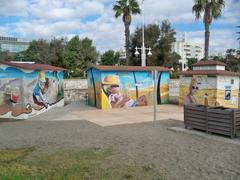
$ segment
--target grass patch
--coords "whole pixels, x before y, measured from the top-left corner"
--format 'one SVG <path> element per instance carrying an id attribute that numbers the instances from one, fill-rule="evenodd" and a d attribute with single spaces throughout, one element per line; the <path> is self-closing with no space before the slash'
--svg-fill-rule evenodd
<path id="1" fill-rule="evenodd" d="M 154 165 L 140 165 L 132 162 L 128 162 L 114 158 L 114 154 L 109 150 L 95 149 L 91 149 L 79 151 L 64 151 L 46 155 L 42 154 L 37 155 L 29 156 L 34 150 L 32 147 L 28 149 L 0 150 L 0 179 L 8 180 L 35 179 L 68 179 L 74 180 L 87 179 L 91 180 L 98 179 L 108 180 L 113 179 L 119 180 L 126 179 L 166 179 L 164 175 L 155 169 Z"/>

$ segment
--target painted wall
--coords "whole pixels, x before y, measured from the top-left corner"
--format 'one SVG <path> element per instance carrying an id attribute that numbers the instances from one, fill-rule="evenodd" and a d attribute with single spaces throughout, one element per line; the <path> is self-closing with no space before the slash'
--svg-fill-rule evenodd
<path id="1" fill-rule="evenodd" d="M 56 106 L 64 106 L 63 76 L 63 72 L 51 71 L 47 71 L 33 70 L 29 71 L 3 65 L 1 65 L 0 68 L 0 118 L 10 118 L 25 119 L 37 115 L 50 109 Z"/>
<path id="2" fill-rule="evenodd" d="M 115 108 L 124 108 L 140 106 L 152 105 L 154 101 L 154 87 L 153 80 L 151 72 L 135 71 L 118 71 L 120 72 L 112 71 L 99 71 L 91 68 L 88 72 L 88 80 L 89 104 L 97 107 L 102 109 Z M 169 102 L 169 72 L 158 72 L 158 85 L 157 94 L 158 104 L 163 104 Z M 95 94 L 94 90 L 93 79 L 95 84 Z"/>
<path id="3" fill-rule="evenodd" d="M 238 108 L 239 94 L 239 77 L 233 76 L 218 76 L 218 88 L 217 95 L 218 103 L 219 105 L 234 108 Z"/>
<path id="4" fill-rule="evenodd" d="M 238 108 L 238 92 L 239 78 L 237 77 L 219 76 L 215 76 L 209 77 L 206 75 L 195 75 L 192 77 L 181 77 L 180 80 L 179 103 L 181 105 L 186 104 L 184 105 L 191 104 L 198 104 L 212 106 L 212 107 L 217 106 L 223 106 L 233 108 Z M 234 79 L 234 84 L 231 84 L 231 79 Z M 229 97 L 226 98 L 227 94 L 226 95 L 227 92 Z M 230 96 L 229 93 L 229 89 L 230 89 Z"/>
<path id="5" fill-rule="evenodd" d="M 101 108 L 101 82 L 100 71 L 93 68 L 92 68 L 87 71 L 88 83 L 88 104 L 92 106 L 94 106 L 98 108 Z"/>

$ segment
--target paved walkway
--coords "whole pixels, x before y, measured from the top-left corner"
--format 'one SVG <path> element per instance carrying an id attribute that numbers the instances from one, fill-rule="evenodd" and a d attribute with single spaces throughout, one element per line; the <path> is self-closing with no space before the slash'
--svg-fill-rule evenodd
<path id="1" fill-rule="evenodd" d="M 29 120 L 43 120 L 50 121 L 73 120 L 86 120 L 101 126 L 111 126 L 116 125 L 129 124 L 145 122 L 149 122 L 153 121 L 153 106 L 149 106 L 132 108 L 124 109 L 126 108 L 118 109 L 114 109 L 102 110 L 91 107 L 78 102 L 74 102 L 62 108 L 56 108 L 50 111 L 40 115 Z M 170 119 L 183 121 L 183 107 L 175 105 L 157 105 L 157 120 L 163 120 Z"/>

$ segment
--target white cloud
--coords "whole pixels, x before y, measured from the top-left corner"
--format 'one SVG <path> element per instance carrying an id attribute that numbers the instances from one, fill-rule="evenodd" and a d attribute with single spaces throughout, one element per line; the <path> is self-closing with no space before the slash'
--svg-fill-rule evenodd
<path id="1" fill-rule="evenodd" d="M 28 39 L 29 37 L 33 39 L 42 38 L 49 38 L 55 36 L 57 36 L 63 34 L 67 34 L 72 31 L 78 29 L 80 29 L 80 25 L 79 22 L 75 21 L 60 21 L 52 23 L 51 21 L 51 23 L 39 20 L 34 20 L 36 21 L 24 22 L 20 22 L 16 24 L 16 32 L 18 32 L 24 38 Z"/>
<path id="2" fill-rule="evenodd" d="M 233 48 L 238 48 L 238 45 L 236 40 L 235 33 L 233 30 L 223 29 L 215 29 L 210 31 L 210 43 L 209 48 L 210 54 L 215 54 L 218 52 L 225 52 L 227 48 L 228 49 Z M 204 37 L 204 31 L 195 31 L 191 32 L 188 32 L 187 35 L 187 39 L 198 43 L 202 45 L 203 48 L 204 46 L 204 39 L 201 37 Z"/>
<path id="3" fill-rule="evenodd" d="M 15 34 L 22 38 L 27 39 L 50 38 L 54 36 L 58 37 L 65 36 L 72 37 L 75 33 L 81 37 L 88 37 L 92 39 L 98 50 L 103 51 L 110 49 L 114 49 L 115 50 L 124 48 L 124 27 L 121 16 L 117 20 L 114 16 L 112 8 L 116 0 L 31 0 L 0 0 L 0 16 L 25 16 L 20 18 L 20 21 L 5 24 L 0 26 L 0 35 L 8 35 Z M 169 1 L 163 0 L 145 0 L 145 20 L 146 24 L 151 23 L 155 23 L 160 20 L 169 19 L 172 24 L 176 23 L 181 24 L 185 27 L 188 25 L 193 25 L 195 21 L 194 15 L 192 12 L 193 0 L 173 0 Z M 240 0 L 228 0 L 222 16 L 218 21 L 214 21 L 214 24 L 220 24 L 224 26 L 224 28 L 211 30 L 211 35 L 210 48 L 211 52 L 220 51 L 232 47 L 236 47 L 237 43 L 234 30 L 232 30 L 225 24 L 240 25 L 239 20 Z M 197 29 L 194 31 L 189 28 L 189 33 L 188 37 L 203 44 L 204 38 L 203 29 Z M 133 19 L 130 29 L 132 33 L 138 24 L 139 26 L 142 21 L 141 15 L 135 15 Z M 141 0 L 138 1 L 141 5 Z"/>
<path id="4" fill-rule="evenodd" d="M 31 5 L 29 11 L 32 16 L 34 16 L 38 18 L 57 19 L 65 19 L 80 18 L 91 15 L 99 15 L 103 13 L 104 9 L 104 4 L 101 3 L 96 1 L 80 1 L 76 2 L 74 1 L 71 3 L 58 0 L 58 1 L 54 0 L 50 1 L 46 0 L 41 0 L 43 1 L 38 1 L 38 2 Z"/>
<path id="5" fill-rule="evenodd" d="M 0 32 L 1 36 L 8 36 L 11 35 L 7 32 L 11 32 L 10 31 L 9 27 L 5 26 L 0 26 Z"/>
<path id="6" fill-rule="evenodd" d="M 231 24 L 235 25 L 235 26 L 240 24 L 240 18 L 239 20 L 240 14 L 240 1 L 238 0 L 233 0 L 229 1 L 226 1 L 225 8 L 223 10 L 222 14 L 222 18 L 216 21 L 219 23 L 224 25 L 225 24 Z"/>
<path id="7" fill-rule="evenodd" d="M 27 0 L 1 0 L 0 3 L 0 16 L 26 16 L 27 14 L 27 8 L 28 4 Z"/>

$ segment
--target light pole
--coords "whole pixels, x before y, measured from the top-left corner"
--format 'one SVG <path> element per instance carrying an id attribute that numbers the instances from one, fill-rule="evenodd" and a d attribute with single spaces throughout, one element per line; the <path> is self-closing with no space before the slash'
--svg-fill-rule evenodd
<path id="1" fill-rule="evenodd" d="M 147 55 L 151 56 L 152 55 L 150 46 L 148 49 L 147 47 L 146 49 L 145 44 L 144 40 L 145 42 L 144 37 L 145 39 L 144 34 L 144 25 L 145 21 L 144 16 L 144 0 L 142 0 L 142 46 L 141 48 L 137 47 L 135 47 L 135 53 L 133 54 L 138 55 L 140 54 L 138 51 L 139 50 L 141 50 L 141 61 L 141 66 L 145 67 L 146 65 L 146 50 L 148 50 L 148 51 Z"/>

